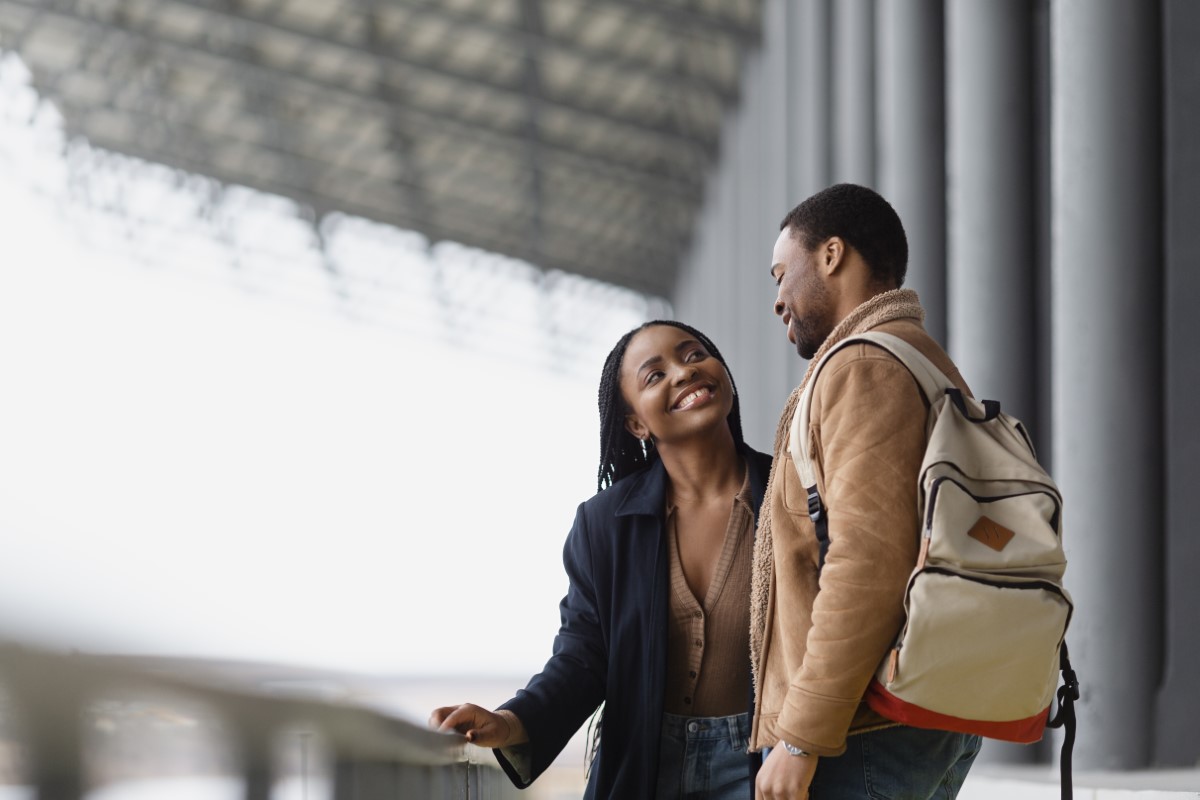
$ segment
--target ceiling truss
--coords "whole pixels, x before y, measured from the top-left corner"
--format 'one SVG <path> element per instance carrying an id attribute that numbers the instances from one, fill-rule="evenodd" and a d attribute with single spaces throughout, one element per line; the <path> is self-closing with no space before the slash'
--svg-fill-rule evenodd
<path id="1" fill-rule="evenodd" d="M 0 48 L 18 51 L 33 73 L 35 87 L 61 109 L 69 132 L 102 147 L 293 198 L 319 215 L 339 210 L 525 259 L 541 267 L 561 269 L 667 297 L 689 243 L 709 170 L 718 156 L 722 118 L 736 98 L 743 55 L 758 42 L 762 0 L 138 0 L 0 0 Z"/>

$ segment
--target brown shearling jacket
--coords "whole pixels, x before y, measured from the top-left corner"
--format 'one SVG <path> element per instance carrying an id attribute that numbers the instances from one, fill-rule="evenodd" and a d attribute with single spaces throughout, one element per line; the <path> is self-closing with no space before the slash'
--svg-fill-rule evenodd
<path id="1" fill-rule="evenodd" d="M 751 749 L 775 746 L 781 739 L 821 757 L 841 754 L 848 735 L 894 724 L 867 708 L 862 695 L 901 626 L 903 594 L 918 553 L 917 481 L 926 441 L 927 402 L 911 373 L 890 352 L 858 342 L 837 352 L 822 369 L 814 390 L 810 414 L 809 451 L 828 516 L 829 545 L 823 570 L 818 569 L 819 551 L 805 493 L 787 448 L 787 436 L 777 437 L 776 470 L 769 496 L 771 564 L 763 580 L 767 588 L 757 669 L 757 689 Z M 838 326 L 822 350 L 850 334 L 872 329 L 889 332 L 913 344 L 965 392 L 970 392 L 949 357 L 924 329 L 918 313 L 877 323 L 878 313 Z M 794 400 L 784 414 L 789 428 Z"/>

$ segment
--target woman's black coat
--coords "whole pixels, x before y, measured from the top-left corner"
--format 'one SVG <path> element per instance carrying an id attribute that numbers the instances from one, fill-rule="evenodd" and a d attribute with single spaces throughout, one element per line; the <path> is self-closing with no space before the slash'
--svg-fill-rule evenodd
<path id="1" fill-rule="evenodd" d="M 645 469 L 623 479 L 580 505 L 564 547 L 564 564 L 570 581 L 567 594 L 560 604 L 561 624 L 549 662 L 513 699 L 502 705 L 520 717 L 530 739 L 519 751 L 529 759 L 529 781 L 524 780 L 503 751 L 495 750 L 501 766 L 517 786 L 524 787 L 543 772 L 602 701 L 606 701 L 599 750 L 589 778 L 585 798 L 649 798 L 654 797 L 664 699 L 668 610 L 668 552 L 664 530 L 667 478 L 664 466 L 657 459 Z M 768 456 L 745 447 L 755 518 L 761 505 L 772 459 Z"/>

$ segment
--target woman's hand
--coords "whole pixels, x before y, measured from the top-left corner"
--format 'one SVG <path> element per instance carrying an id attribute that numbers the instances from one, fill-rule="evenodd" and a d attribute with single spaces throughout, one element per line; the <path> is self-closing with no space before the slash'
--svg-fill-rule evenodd
<path id="1" fill-rule="evenodd" d="M 443 732 L 456 731 L 466 736 L 468 742 L 484 748 L 500 748 L 519 743 L 510 740 L 514 739 L 514 732 L 508 720 L 502 715 L 469 703 L 456 706 L 449 706 L 436 709 L 429 718 L 429 726 Z"/>

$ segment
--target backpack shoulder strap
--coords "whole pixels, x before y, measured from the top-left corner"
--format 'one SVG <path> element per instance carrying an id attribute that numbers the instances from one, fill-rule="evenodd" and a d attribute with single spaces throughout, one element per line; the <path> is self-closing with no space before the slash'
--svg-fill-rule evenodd
<path id="1" fill-rule="evenodd" d="M 931 405 L 954 385 L 938 368 L 915 347 L 895 335 L 879 331 L 869 331 L 847 337 L 825 354 L 814 370 L 802 394 L 790 428 L 789 449 L 803 486 L 809 493 L 810 517 L 812 513 L 816 483 L 815 474 L 808 452 L 809 417 L 812 393 L 821 370 L 832 355 L 843 347 L 856 342 L 867 342 L 883 348 L 892 354 L 911 372 Z"/>
<path id="2" fill-rule="evenodd" d="M 856 342 L 868 342 L 884 348 L 904 364 L 913 375 L 931 405 L 949 388 L 954 387 L 948 378 L 914 347 L 898 337 L 883 332 L 871 331 L 847 337 L 829 350 L 816 365 L 800 398 L 789 432 L 789 450 L 806 496 L 808 514 L 814 525 L 819 548 L 819 568 L 823 568 L 829 544 L 828 521 L 824 506 L 818 493 L 815 473 L 808 452 L 809 418 L 812 394 L 821 370 L 832 355 L 843 347 Z"/>

